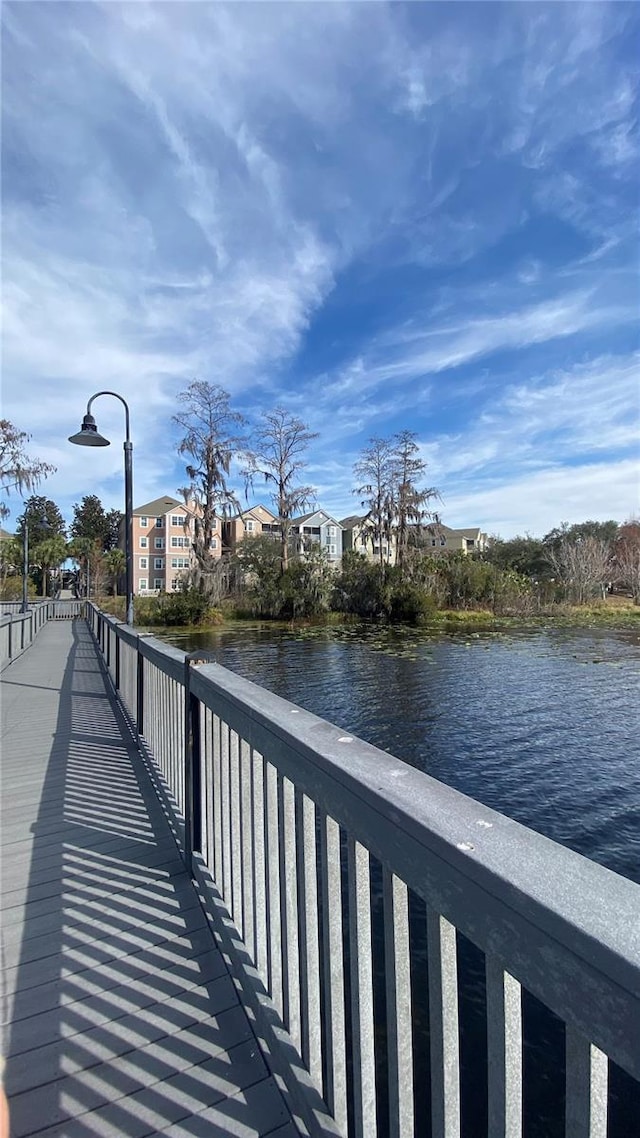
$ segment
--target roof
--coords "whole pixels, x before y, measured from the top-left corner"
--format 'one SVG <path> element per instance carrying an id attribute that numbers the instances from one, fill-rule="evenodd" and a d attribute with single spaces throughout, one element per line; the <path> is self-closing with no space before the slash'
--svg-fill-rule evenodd
<path id="1" fill-rule="evenodd" d="M 446 534 L 470 538 L 477 538 L 481 532 L 480 526 L 461 528 L 451 527 L 447 526 L 442 523 L 434 523 L 433 528 L 440 532 Z"/>
<path id="2" fill-rule="evenodd" d="M 306 514 L 292 518 L 290 523 L 297 526 L 304 524 L 320 515 L 324 516 L 331 524 L 339 525 L 342 529 L 342 523 L 322 509 L 319 508 Z"/>
<path id="3" fill-rule="evenodd" d="M 367 515 L 351 515 L 340 520 L 340 525 L 345 529 L 352 529 L 356 526 L 361 525 L 366 519 Z"/>
<path id="4" fill-rule="evenodd" d="M 133 514 L 147 516 L 153 515 L 158 516 L 167 512 L 177 507 L 186 511 L 186 506 L 178 500 L 169 496 L 163 496 L 133 509 Z"/>

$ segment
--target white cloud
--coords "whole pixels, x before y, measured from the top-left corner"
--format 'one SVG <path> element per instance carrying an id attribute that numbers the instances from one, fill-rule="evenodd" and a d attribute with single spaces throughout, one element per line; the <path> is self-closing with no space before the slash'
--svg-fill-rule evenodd
<path id="1" fill-rule="evenodd" d="M 527 532 L 541 537 L 563 521 L 571 524 L 590 519 L 603 521 L 612 518 L 620 522 L 637 513 L 640 502 L 637 459 L 618 461 L 543 470 L 516 478 L 505 477 L 500 483 L 491 487 L 447 495 L 443 509 L 444 520 L 451 525 L 481 525 L 486 532 L 497 534 L 506 538 Z"/>

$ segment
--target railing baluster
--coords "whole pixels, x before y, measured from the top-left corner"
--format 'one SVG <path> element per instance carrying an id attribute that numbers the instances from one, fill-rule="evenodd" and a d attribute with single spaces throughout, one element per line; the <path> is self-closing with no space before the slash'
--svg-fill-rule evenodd
<path id="1" fill-rule="evenodd" d="M 375 1138 L 377 1131 L 376 1109 L 372 947 L 370 897 L 370 866 L 368 850 L 350 835 L 348 841 L 349 911 L 349 932 L 354 1100 L 354 1138 Z"/>
<path id="2" fill-rule="evenodd" d="M 487 956 L 486 963 L 488 1090 L 488 1129 L 492 1138 L 520 1138 L 522 1131 L 522 1000 L 520 983 L 504 969 L 502 961 L 492 956 Z"/>
<path id="3" fill-rule="evenodd" d="M 242 919 L 244 934 L 243 938 L 251 959 L 255 962 L 256 956 L 254 914 L 254 880 L 253 865 L 254 859 L 252 813 L 252 771 L 251 748 L 243 738 L 240 742 L 240 835 L 242 862 Z"/>
<path id="4" fill-rule="evenodd" d="M 606 1138 L 607 1129 L 608 1085 L 608 1057 L 581 1034 L 567 1024 L 566 1031 L 566 1109 L 565 1138 Z"/>
<path id="5" fill-rule="evenodd" d="M 428 952 L 432 1125 L 432 1138 L 460 1138 L 459 1041 L 456 936 L 456 929 L 443 916 L 427 905 L 427 942 Z"/>
<path id="6" fill-rule="evenodd" d="M 228 910 L 232 909 L 231 844 L 230 823 L 231 819 L 230 800 L 229 736 L 230 732 L 227 722 L 221 721 L 221 816 L 222 838 L 222 871 L 221 892 Z"/>
<path id="7" fill-rule="evenodd" d="M 242 860 L 240 822 L 240 746 L 237 732 L 229 730 L 229 768 L 231 860 L 232 876 L 230 909 L 236 926 L 242 937 L 244 937 L 242 896 Z"/>
<path id="8" fill-rule="evenodd" d="M 266 847 L 266 858 L 268 874 L 267 920 L 269 944 L 269 990 L 273 1001 L 280 1015 L 284 1020 L 282 961 L 281 925 L 280 872 L 280 837 L 277 769 L 267 761 L 265 775 Z"/>
<path id="9" fill-rule="evenodd" d="M 225 726 L 219 716 L 214 715 L 213 744 L 213 792 L 214 814 L 214 879 L 221 895 L 223 891 L 223 826 L 222 803 L 222 736 Z"/>
<path id="10" fill-rule="evenodd" d="M 342 886 L 339 825 L 330 817 L 323 814 L 320 829 L 321 876 L 323 927 L 323 951 L 324 977 L 323 1008 L 325 1028 L 326 1070 L 325 1098 L 339 1127 L 346 1133 L 347 1127 L 347 1106 L 344 953 L 342 922 Z"/>
<path id="11" fill-rule="evenodd" d="M 303 1029 L 302 1056 L 318 1089 L 322 1091 L 322 1046 L 320 985 L 319 928 L 315 805 L 311 799 L 298 790 L 296 796 L 297 839 L 299 854 L 299 871 L 298 880 L 300 919 L 301 1000 Z"/>
<path id="12" fill-rule="evenodd" d="M 408 899 L 407 886 L 385 867 L 383 878 L 385 956 L 389 1095 L 389 1138 L 408 1138 L 414 1133 L 413 1055 Z"/>
<path id="13" fill-rule="evenodd" d="M 269 955 L 267 924 L 268 891 L 265 852 L 265 829 L 266 803 L 264 781 L 265 766 L 263 756 L 252 748 L 252 804 L 253 808 L 252 831 L 254 856 L 253 865 L 254 894 L 255 942 L 255 961 L 256 967 L 267 989 L 269 985 L 268 967 Z"/>
<path id="14" fill-rule="evenodd" d="M 283 778 L 281 783 L 282 793 L 282 840 L 280 844 L 282 901 L 282 934 L 285 992 L 284 1006 L 285 1010 L 285 1023 L 299 1053 L 302 1047 L 298 913 L 297 862 L 295 803 L 295 791 L 293 783 L 287 778 Z"/>

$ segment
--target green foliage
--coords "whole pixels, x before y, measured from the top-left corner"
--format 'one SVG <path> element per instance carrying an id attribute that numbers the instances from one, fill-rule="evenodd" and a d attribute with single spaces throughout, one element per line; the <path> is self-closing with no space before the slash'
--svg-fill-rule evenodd
<path id="1" fill-rule="evenodd" d="M 530 578 L 538 580 L 549 574 L 549 566 L 546 559 L 544 546 L 541 540 L 525 535 L 506 540 L 498 538 L 493 539 L 482 558 L 501 570 L 514 570 Z"/>
<path id="2" fill-rule="evenodd" d="M 325 553 L 316 545 L 311 545 L 302 557 L 292 557 L 283 573 L 281 566 L 281 543 L 268 537 L 246 537 L 239 545 L 236 560 L 246 591 L 243 603 L 253 615 L 274 619 L 287 619 L 316 615 L 328 611 L 334 578 Z"/>
<path id="3" fill-rule="evenodd" d="M 8 495 L 13 491 L 21 493 L 25 490 L 31 490 L 38 486 L 41 481 L 57 469 L 53 465 L 30 457 L 25 452 L 24 448 L 30 437 L 28 433 L 19 430 L 8 420 L 0 418 L 0 489 Z M 9 511 L 4 502 L 0 502 L 0 518 L 6 517 Z"/>
<path id="4" fill-rule="evenodd" d="M 101 551 L 107 549 L 110 536 L 110 523 L 100 500 L 96 495 L 88 495 L 82 498 L 81 504 L 74 504 L 74 517 L 70 527 L 70 533 L 73 539 L 84 539 L 99 545 Z"/>
<path id="5" fill-rule="evenodd" d="M 202 622 L 209 610 L 208 597 L 195 589 L 191 588 L 183 591 L 167 594 L 161 594 L 158 598 L 154 598 L 156 603 L 153 623 L 162 624 L 169 626 L 188 625 L 195 625 Z"/>
<path id="6" fill-rule="evenodd" d="M 25 520 L 28 526 L 30 547 L 35 547 L 38 543 L 46 540 L 51 537 L 58 535 L 64 538 L 66 534 L 66 527 L 61 511 L 54 501 L 41 495 L 33 495 L 25 503 L 24 513 L 17 520 L 18 532 L 23 535 Z"/>
<path id="7" fill-rule="evenodd" d="M 578 542 L 587 538 L 593 538 L 608 544 L 616 540 L 619 528 L 617 522 L 613 520 L 602 522 L 587 520 L 587 521 L 570 525 L 563 523 L 548 533 L 543 539 L 544 546 L 557 548 L 564 539 L 572 543 Z"/>
<path id="8" fill-rule="evenodd" d="M 416 584 L 401 580 L 391 589 L 388 608 L 388 616 L 391 621 L 414 624 L 420 624 L 434 616 L 437 608 L 435 598 L 427 593 Z"/>

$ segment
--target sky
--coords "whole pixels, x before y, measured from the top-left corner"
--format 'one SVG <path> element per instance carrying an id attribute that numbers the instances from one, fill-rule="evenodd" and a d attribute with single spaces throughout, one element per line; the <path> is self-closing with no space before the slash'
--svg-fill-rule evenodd
<path id="1" fill-rule="evenodd" d="M 185 485 L 184 461 L 177 456 L 179 395 L 194 378 L 221 385 L 252 422 L 279 404 L 317 431 L 304 480 L 315 486 L 319 505 L 338 518 L 359 511 L 352 468 L 369 439 L 410 428 L 428 465 L 426 483 L 440 490 L 442 521 L 507 537 L 526 532 L 540 536 L 563 521 L 626 519 L 639 509 L 640 370 L 638 244 L 640 9 L 632 3 L 516 3 L 22 3 L 5 0 L 2 10 L 3 415 L 32 436 L 29 451 L 58 468 L 39 490 L 57 502 L 69 520 L 84 494 L 98 494 L 106 508 L 123 507 L 123 417 L 119 401 L 101 397 L 92 408 L 112 447 L 88 451 L 68 444 L 94 391 L 115 390 L 130 402 L 136 506 Z"/>

